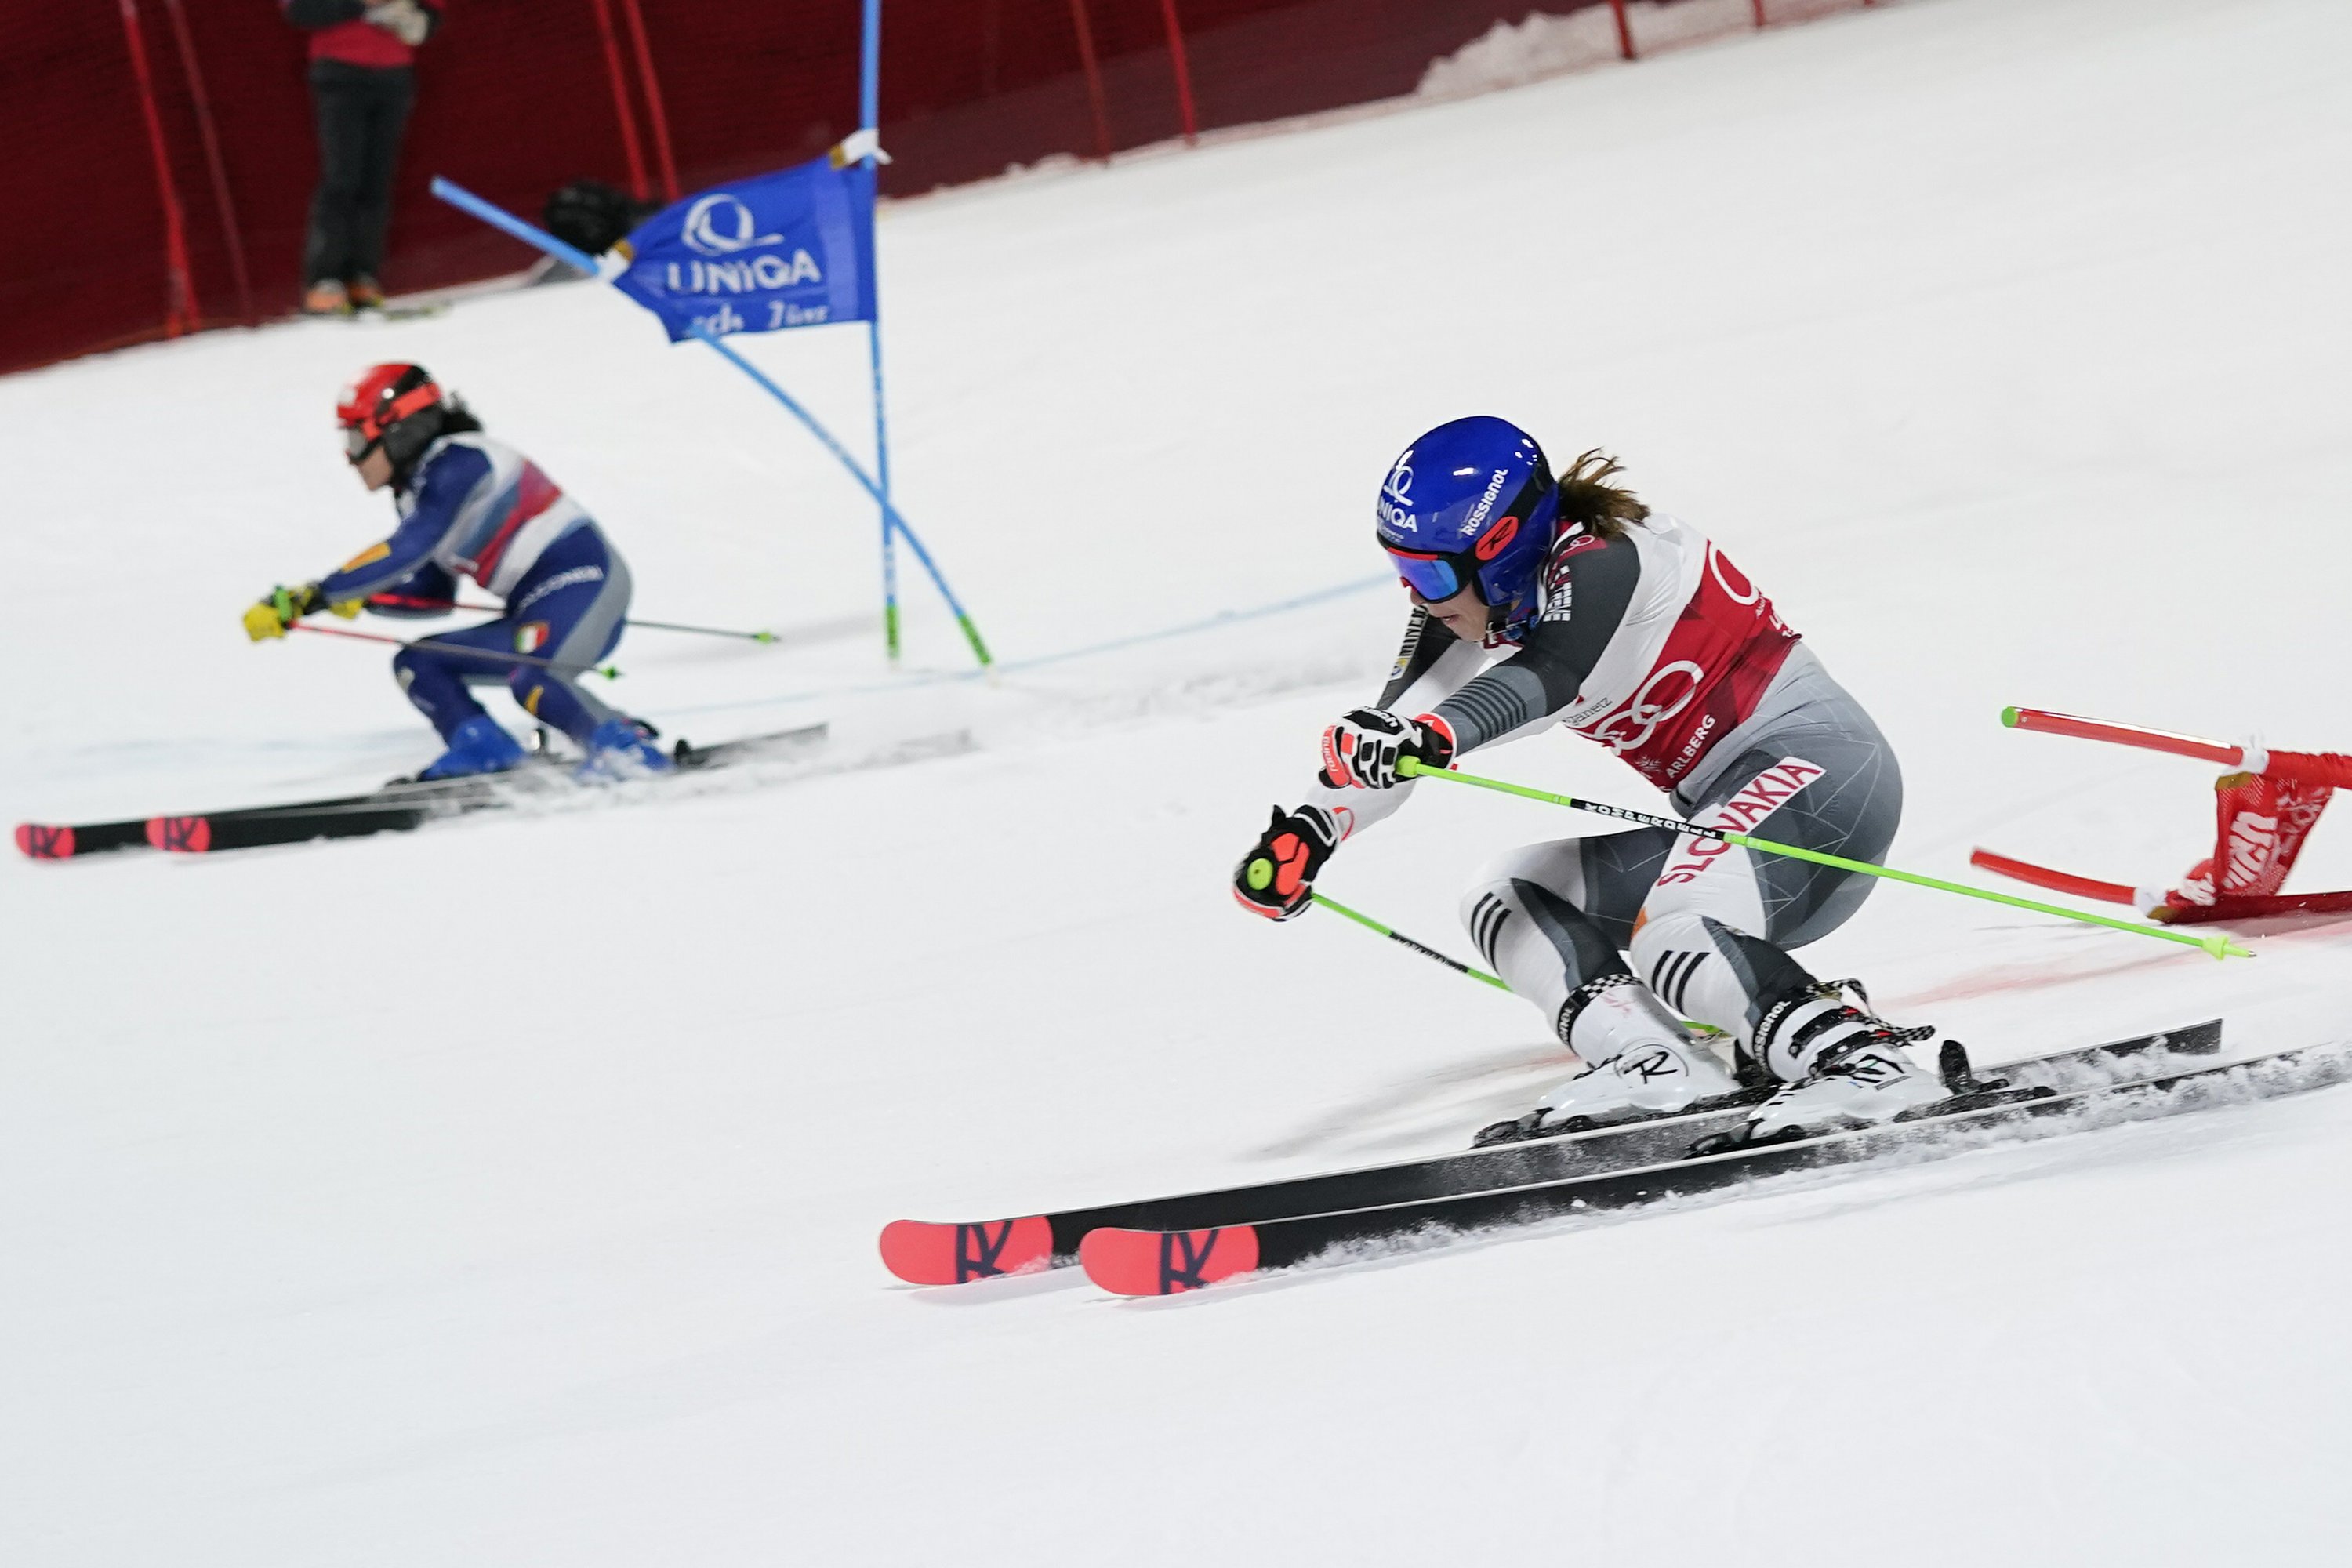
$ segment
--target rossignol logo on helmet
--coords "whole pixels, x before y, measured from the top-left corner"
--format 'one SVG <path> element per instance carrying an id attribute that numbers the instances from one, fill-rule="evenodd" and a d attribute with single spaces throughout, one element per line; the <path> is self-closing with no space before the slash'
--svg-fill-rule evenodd
<path id="1" fill-rule="evenodd" d="M 1410 465 L 1414 451 L 1409 447 L 1397 460 L 1383 483 L 1378 508 L 1381 527 L 1400 531 L 1418 531 L 1417 519 L 1412 510 L 1412 489 L 1414 474 Z"/>
<path id="2" fill-rule="evenodd" d="M 1495 505 L 1507 479 L 1507 470 L 1496 469 L 1493 473 L 1487 487 L 1465 521 L 1464 527 L 1465 537 L 1474 537 Z"/>
<path id="3" fill-rule="evenodd" d="M 1474 549 L 1475 557 L 1483 562 L 1491 562 L 1506 549 L 1516 536 L 1518 527 L 1518 519 L 1515 516 L 1506 516 L 1486 537 L 1478 541 Z"/>

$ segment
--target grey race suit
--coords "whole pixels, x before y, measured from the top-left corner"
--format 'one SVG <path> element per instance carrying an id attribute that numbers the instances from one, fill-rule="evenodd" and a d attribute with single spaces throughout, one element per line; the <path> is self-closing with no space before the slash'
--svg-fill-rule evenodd
<path id="1" fill-rule="evenodd" d="M 1745 1043 L 1765 1011 L 1813 981 L 1784 951 L 1819 939 L 1853 916 L 1874 879 L 1656 827 L 1533 844 L 1497 858 L 1465 895 L 1462 916 L 1481 952 L 1515 992 L 1538 1005 L 1565 1039 L 1592 981 L 1633 970 L 1678 1015 L 1721 1028 Z M 1459 753 L 1568 721 L 1610 743 L 1642 738 L 1619 721 L 1656 690 L 1675 627 L 1696 613 L 1693 560 L 1715 569 L 1720 552 L 1685 523 L 1657 515 L 1601 548 L 1585 539 L 1571 554 L 1557 548 L 1546 572 L 1547 613 L 1519 647 L 1496 653 L 1459 641 L 1419 608 L 1380 707 L 1409 716 L 1434 711 L 1454 728 Z M 1899 822 L 1903 792 L 1895 755 L 1872 720 L 1726 561 L 1724 571 L 1788 642 L 1769 651 L 1779 667 L 1712 731 L 1702 727 L 1670 797 L 1683 817 L 1874 863 L 1885 853 Z M 1320 787 L 1310 796 L 1351 833 L 1395 808 L 1411 784 L 1384 792 Z"/>

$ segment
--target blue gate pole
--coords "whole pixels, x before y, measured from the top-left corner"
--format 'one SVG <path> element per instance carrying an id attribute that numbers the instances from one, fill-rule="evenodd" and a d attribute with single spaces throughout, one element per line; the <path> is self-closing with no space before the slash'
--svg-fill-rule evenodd
<path id="1" fill-rule="evenodd" d="M 895 533 L 889 500 L 891 483 L 881 339 L 877 243 L 874 249 L 874 315 L 868 322 L 869 353 L 873 389 L 877 477 L 881 494 L 881 564 L 885 605 L 886 647 L 888 658 L 894 665 L 900 658 L 901 647 L 895 555 Z M 878 137 L 879 59 L 882 0 L 865 0 L 861 82 L 861 128 Z M 864 161 L 868 169 L 877 167 L 876 155 L 869 150 Z"/>
<path id="2" fill-rule="evenodd" d="M 840 443 L 780 385 L 719 337 L 698 322 L 688 327 L 689 333 L 732 363 L 791 413 L 824 445 L 882 508 L 887 525 L 907 541 L 947 604 L 982 668 L 992 667 L 993 658 L 975 624 L 918 536 L 872 478 L 867 477 Z"/>

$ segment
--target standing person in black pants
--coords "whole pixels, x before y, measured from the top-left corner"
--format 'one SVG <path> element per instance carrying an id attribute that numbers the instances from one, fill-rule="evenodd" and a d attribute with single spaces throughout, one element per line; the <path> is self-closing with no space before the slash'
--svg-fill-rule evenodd
<path id="1" fill-rule="evenodd" d="M 288 22 L 311 34 L 309 73 L 320 137 L 320 179 L 312 203 L 305 250 L 303 310 L 313 315 L 342 315 L 382 305 L 384 297 L 377 280 L 401 140 L 414 96 L 413 62 L 415 49 L 437 30 L 445 0 L 278 0 Z"/>

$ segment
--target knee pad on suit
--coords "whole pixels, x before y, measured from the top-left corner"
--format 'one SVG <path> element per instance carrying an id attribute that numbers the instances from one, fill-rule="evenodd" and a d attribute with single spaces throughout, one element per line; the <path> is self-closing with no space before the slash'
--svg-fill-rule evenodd
<path id="1" fill-rule="evenodd" d="M 1625 973 L 1623 959 L 1597 926 L 1575 906 L 1543 885 L 1524 877 L 1507 876 L 1475 884 L 1463 898 L 1460 915 L 1481 955 L 1514 993 L 1534 1003 L 1555 1027 L 1571 992 L 1602 975 Z"/>
<path id="2" fill-rule="evenodd" d="M 1723 1030 L 1746 1042 L 1764 1007 L 1811 983 L 1811 976 L 1782 951 L 1769 942 L 1693 910 L 1673 910 L 1644 920 L 1634 933 L 1631 950 L 1634 970 L 1668 1006 L 1684 1017 Z"/>

